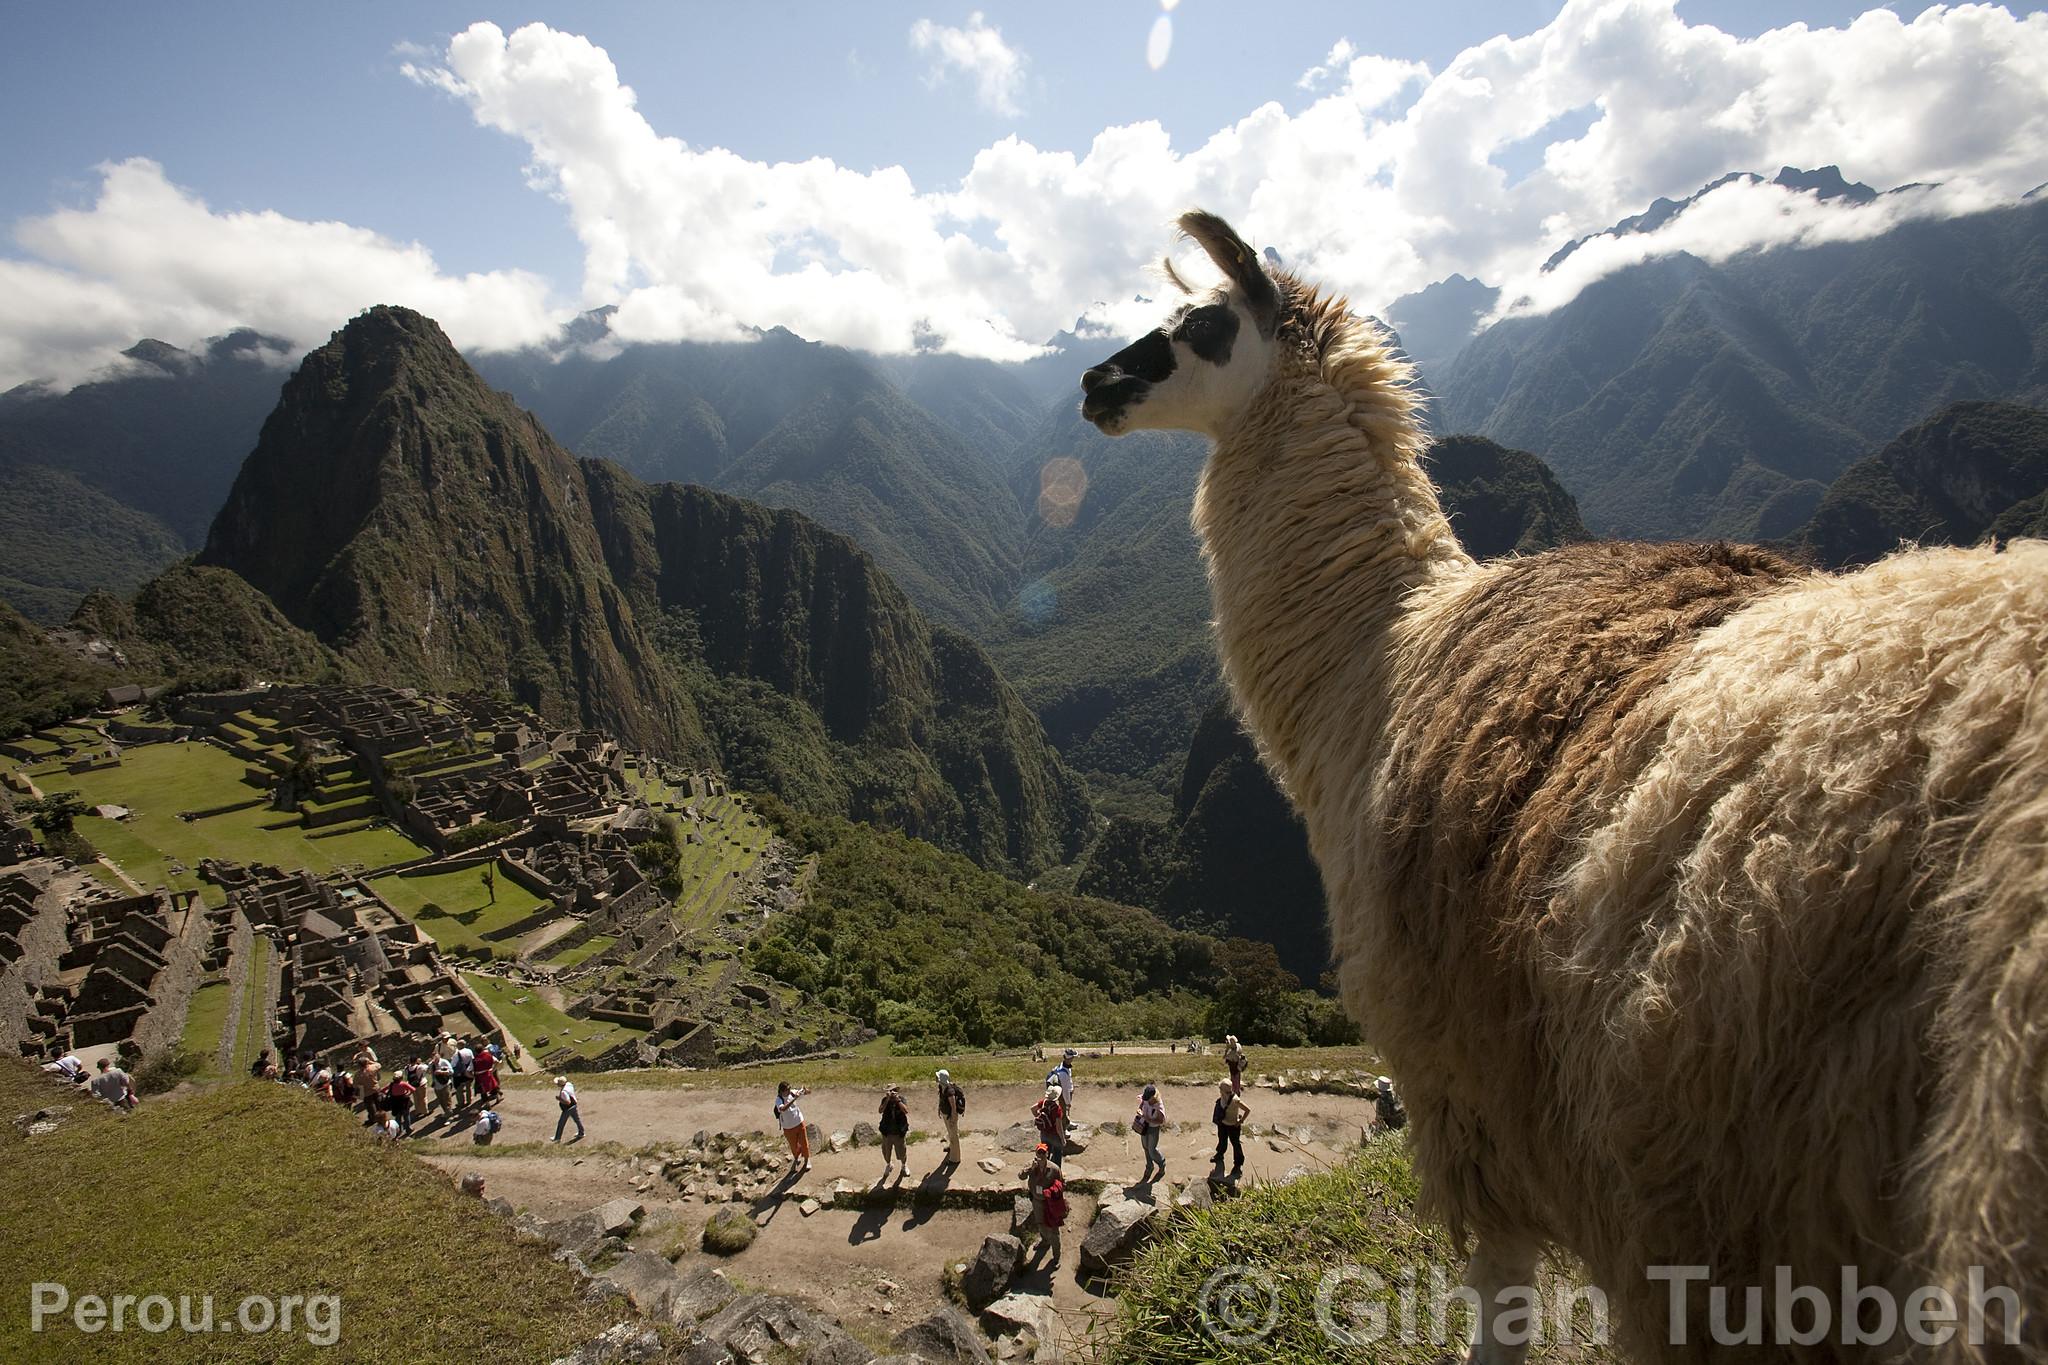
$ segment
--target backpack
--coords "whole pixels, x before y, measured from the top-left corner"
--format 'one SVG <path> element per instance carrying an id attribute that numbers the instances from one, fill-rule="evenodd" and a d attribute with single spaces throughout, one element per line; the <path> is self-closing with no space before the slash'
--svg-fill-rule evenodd
<path id="1" fill-rule="evenodd" d="M 947 1091 L 950 1098 L 955 1116 L 964 1116 L 967 1107 L 967 1103 L 964 1091 L 958 1084 L 948 1082 Z"/>
<path id="2" fill-rule="evenodd" d="M 502 1118 L 494 1111 L 486 1111 L 480 1118 L 487 1122 L 487 1131 L 494 1134 L 502 1128 Z"/>

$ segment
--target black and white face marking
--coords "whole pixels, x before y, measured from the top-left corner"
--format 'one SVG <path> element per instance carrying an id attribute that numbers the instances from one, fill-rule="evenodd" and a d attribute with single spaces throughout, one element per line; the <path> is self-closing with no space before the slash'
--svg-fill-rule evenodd
<path id="1" fill-rule="evenodd" d="M 1083 374 L 1083 416 L 1109 435 L 1137 427 L 1180 427 L 1204 431 L 1213 420 L 1212 411 L 1243 382 L 1235 372 L 1264 362 L 1269 347 L 1227 296 L 1182 307 L 1155 329 Z M 1174 409 L 1133 413 L 1149 401 Z M 1181 404 L 1160 403 L 1168 393 L 1183 400 Z"/>

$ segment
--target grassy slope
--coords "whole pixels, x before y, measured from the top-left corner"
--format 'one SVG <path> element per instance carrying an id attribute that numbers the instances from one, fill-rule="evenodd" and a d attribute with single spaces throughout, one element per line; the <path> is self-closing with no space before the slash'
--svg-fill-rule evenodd
<path id="1" fill-rule="evenodd" d="M 389 876 L 371 882 L 372 889 L 394 908 L 415 921 L 447 951 L 462 952 L 488 948 L 499 956 L 509 956 L 514 945 L 511 941 L 486 942 L 485 936 L 518 922 L 542 907 L 542 901 L 501 872 L 497 875 L 495 904 L 485 889 L 479 869 L 471 868 L 417 877 Z M 423 914 L 429 904 L 438 908 L 440 914 Z"/>
<path id="2" fill-rule="evenodd" d="M 1370 1359 L 1377 1365 L 1434 1365 L 1455 1342 L 1459 1319 L 1449 1316 L 1449 1330 L 1433 1341 L 1433 1271 L 1440 1270 L 1448 1287 L 1458 1284 L 1464 1262 L 1443 1232 L 1415 1216 L 1417 1186 L 1401 1140 L 1380 1140 L 1351 1161 L 1283 1187 L 1261 1187 L 1208 1211 L 1177 1214 L 1175 1229 L 1139 1256 L 1121 1276 L 1116 1326 L 1102 1356 L 1107 1365 L 1184 1365 L 1190 1362 L 1309 1365 Z M 1322 1329 L 1316 1299 L 1328 1273 L 1343 1267 L 1356 1276 L 1331 1284 L 1332 1322 L 1367 1337 L 1374 1326 L 1367 1304 L 1383 1311 L 1387 1335 L 1349 1346 Z M 1606 1362 L 1620 1358 L 1588 1341 L 1552 1341 L 1531 1353 L 1536 1362 Z M 1403 1332 L 1398 1298 L 1411 1271 L 1420 1286 L 1412 1338 Z M 1546 1305 L 1558 1303 L 1551 1275 L 1538 1274 Z M 1254 1285 L 1254 1293 L 1231 1302 L 1227 1284 Z M 1205 1321 L 1225 1325 L 1223 1332 L 1196 1330 Z M 1239 1310 L 1238 1327 L 1227 1326 L 1231 1307 Z"/>
<path id="3" fill-rule="evenodd" d="M 0 1197 L 0 1360 L 269 1362 L 283 1360 L 450 1362 L 548 1360 L 609 1326 L 618 1314 L 586 1305 L 570 1272 L 548 1262 L 542 1249 L 517 1243 L 508 1225 L 408 1153 L 377 1146 L 342 1112 L 285 1087 L 244 1083 L 173 1102 L 150 1101 L 128 1118 L 66 1096 L 23 1062 L 0 1060 L 0 1112 L 15 1114 L 55 1102 L 73 1102 L 71 1118 L 55 1134 L 27 1140 L 11 1125 L 0 1126 L 0 1157 L 10 1170 Z M 339 1340 L 323 1351 L 296 1335 L 146 1333 L 135 1329 L 86 1337 L 52 1319 L 41 1336 L 28 1334 L 29 1285 L 38 1281 L 61 1281 L 74 1293 L 192 1295 L 213 1294 L 216 1324 L 232 1320 L 244 1294 L 339 1295 Z"/>
<path id="4" fill-rule="evenodd" d="M 646 1031 L 600 1020 L 573 1019 L 544 1002 L 530 987 L 511 983 L 500 978 L 464 973 L 465 980 L 516 1037 L 538 1054 L 546 1054 L 566 1045 L 582 1056 L 595 1056 L 634 1037 L 643 1035 Z M 545 1045 L 535 1042 L 542 1035 L 550 1039 Z"/>

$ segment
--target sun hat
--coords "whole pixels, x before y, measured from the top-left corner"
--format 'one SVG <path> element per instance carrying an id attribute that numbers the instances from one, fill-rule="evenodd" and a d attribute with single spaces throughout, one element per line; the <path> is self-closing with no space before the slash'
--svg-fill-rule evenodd
<path id="1" fill-rule="evenodd" d="M 1044 1153 L 1049 1154 L 1050 1149 L 1048 1144 L 1042 1142 L 1036 1145 L 1035 1151 L 1039 1153 Z"/>
<path id="2" fill-rule="evenodd" d="M 1382 1091 L 1388 1091 L 1392 1089 L 1392 1081 L 1390 1077 L 1382 1075 L 1377 1078 L 1376 1084 L 1376 1088 Z"/>
<path id="3" fill-rule="evenodd" d="M 940 1069 L 935 1072 L 936 1078 L 941 1081 L 946 1081 L 950 1080 L 950 1075 L 948 1070 L 944 1069 Z"/>

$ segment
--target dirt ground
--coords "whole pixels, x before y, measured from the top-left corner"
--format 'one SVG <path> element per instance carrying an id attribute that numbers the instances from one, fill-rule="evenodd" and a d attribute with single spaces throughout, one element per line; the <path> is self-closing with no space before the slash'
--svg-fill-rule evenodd
<path id="1" fill-rule="evenodd" d="M 816 1150 L 812 1171 L 745 1203 L 767 1219 L 752 1247 L 732 1258 L 708 1257 L 697 1248 L 703 1221 L 724 1205 L 682 1195 L 648 1155 L 622 1155 L 615 1149 L 684 1149 L 695 1132 L 761 1133 L 775 1142 L 772 1081 L 743 1089 L 605 1088 L 585 1091 L 581 1105 L 588 1140 L 551 1145 L 556 1110 L 551 1091 L 507 1091 L 498 1145 L 540 1143 L 543 1147 L 476 1158 L 464 1129 L 428 1133 L 413 1144 L 422 1157 L 455 1177 L 472 1168 L 485 1174 L 489 1193 L 546 1218 L 563 1218 L 615 1197 L 633 1197 L 648 1209 L 634 1240 L 660 1251 L 680 1240 L 690 1249 L 680 1263 L 715 1262 L 737 1283 L 818 1302 L 877 1347 L 942 1302 L 941 1277 L 947 1265 L 969 1258 L 987 1235 L 1008 1230 L 1008 1214 L 910 1205 L 856 1212 L 823 1208 L 806 1218 L 798 1207 L 806 1194 L 826 1198 L 835 1179 L 871 1186 L 882 1176 L 879 1149 Z M 1271 1180 L 1298 1166 L 1320 1169 L 1357 1145 L 1372 1108 L 1365 1098 L 1253 1089 L 1244 1096 L 1253 1109 L 1244 1140 L 1247 1180 Z M 1189 1181 L 1207 1177 L 1215 1142 L 1209 1118 L 1216 1091 L 1208 1086 L 1167 1085 L 1161 1092 L 1173 1128 L 1161 1141 L 1168 1179 L 1148 1188 L 1131 1183 L 1144 1164 L 1137 1138 L 1099 1134 L 1064 1165 L 1069 1178 L 1103 1178 L 1106 1195 L 1167 1201 Z M 997 1135 L 1027 1117 L 1040 1087 L 1021 1085 L 971 1089 L 960 1168 L 945 1172 L 943 1133 L 911 1142 L 908 1176 L 892 1175 L 891 1184 L 930 1189 L 1017 1190 L 1030 1155 L 1002 1149 Z M 1096 1201 L 1078 1196 L 1067 1226 L 1063 1262 L 1056 1273 L 1026 1272 L 1017 1288 L 1051 1295 L 1077 1354 L 1094 1318 L 1113 1312 L 1113 1302 L 1078 1275 L 1078 1250 Z M 834 1087 L 815 1090 L 801 1101 L 805 1117 L 828 1135 L 876 1118 L 879 1091 Z M 1076 1090 L 1075 1120 L 1093 1126 L 1131 1118 L 1136 1089 L 1082 1086 Z M 930 1087 L 908 1090 L 913 1130 L 941 1130 Z M 994 1173 L 981 1168 L 983 1159 L 1003 1163 Z"/>

